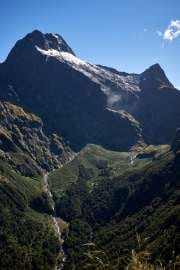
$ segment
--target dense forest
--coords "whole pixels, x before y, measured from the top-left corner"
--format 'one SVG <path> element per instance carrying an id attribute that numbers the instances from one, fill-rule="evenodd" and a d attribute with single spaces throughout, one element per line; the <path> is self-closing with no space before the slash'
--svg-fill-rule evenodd
<path id="1" fill-rule="evenodd" d="M 137 246 L 137 234 L 142 240 L 147 239 L 137 251 L 146 249 L 150 252 L 152 261 L 160 260 L 166 264 L 174 256 L 179 254 L 180 246 L 179 224 L 180 220 L 179 211 L 179 185 L 180 169 L 179 171 L 180 160 L 179 153 L 169 149 L 168 146 L 157 148 L 152 146 L 146 149 L 144 155 L 139 154 L 132 164 L 128 163 L 128 153 L 114 153 L 93 145 L 89 145 L 84 149 L 74 161 L 62 169 L 55 171 L 50 175 L 51 185 L 56 202 L 57 213 L 69 223 L 69 231 L 64 235 L 65 241 L 64 248 L 67 254 L 67 262 L 64 269 L 70 269 L 75 265 L 80 269 L 84 269 L 84 264 L 87 260 L 86 256 L 88 247 L 87 243 L 92 243 L 96 245 L 97 250 L 101 250 L 107 254 L 112 268 L 116 264 L 119 257 L 124 258 L 129 256 L 133 248 Z M 125 267 L 125 259 L 118 263 L 121 267 Z M 64 186 L 63 179 L 66 179 Z"/>

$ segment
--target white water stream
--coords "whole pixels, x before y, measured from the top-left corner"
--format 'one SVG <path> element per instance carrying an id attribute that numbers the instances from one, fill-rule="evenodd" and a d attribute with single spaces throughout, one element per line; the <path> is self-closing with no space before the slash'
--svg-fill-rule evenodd
<path id="1" fill-rule="evenodd" d="M 53 203 L 52 208 L 53 212 L 52 217 L 53 227 L 56 234 L 58 238 L 60 246 L 59 258 L 61 258 L 61 261 L 58 262 L 58 259 L 56 265 L 55 270 L 62 270 L 63 266 L 64 261 L 65 263 L 66 258 L 62 247 L 63 241 L 60 228 L 58 224 L 58 218 L 56 217 L 56 213 L 55 208 Z M 53 196 L 49 188 L 48 179 L 48 173 L 44 173 L 43 176 L 43 184 L 44 190 L 48 195 L 48 196 L 52 198 L 53 201 Z"/>
<path id="2" fill-rule="evenodd" d="M 66 262 L 66 257 L 62 247 L 63 243 L 63 241 L 60 227 L 58 223 L 58 218 L 56 215 L 56 213 L 54 204 L 53 202 L 52 208 L 53 212 L 52 216 L 53 226 L 55 232 L 58 238 L 60 246 L 59 259 L 58 257 L 57 262 L 54 270 L 62 270 L 64 265 L 65 260 Z M 47 194 L 52 200 L 54 203 L 53 196 L 49 187 L 48 180 L 48 173 L 46 172 L 44 173 L 43 174 L 43 188 L 44 190 Z M 67 162 L 66 162 L 62 165 L 59 167 L 61 168 L 65 165 L 71 162 L 78 154 L 78 153 L 71 155 Z"/>
<path id="3" fill-rule="evenodd" d="M 137 153 L 135 152 L 131 152 L 129 156 L 130 160 L 130 165 L 133 165 L 135 160 L 137 156 Z"/>

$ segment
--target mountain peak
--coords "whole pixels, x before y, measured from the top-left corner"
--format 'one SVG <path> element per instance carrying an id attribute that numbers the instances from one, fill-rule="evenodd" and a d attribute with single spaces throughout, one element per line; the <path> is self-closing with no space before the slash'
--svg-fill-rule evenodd
<path id="1" fill-rule="evenodd" d="M 34 30 L 23 38 L 18 41 L 17 42 L 9 54 L 7 58 L 8 62 L 15 59 L 19 59 L 23 57 L 25 58 L 30 57 L 32 57 L 32 54 L 37 52 L 37 47 L 38 49 L 46 51 L 51 50 L 55 50 L 59 52 L 67 52 L 75 56 L 74 52 L 73 51 L 66 42 L 61 35 L 57 34 L 47 33 L 43 33 L 38 30 Z"/>
<path id="2" fill-rule="evenodd" d="M 38 30 L 35 30 L 29 34 L 24 38 L 31 42 L 36 46 L 43 50 L 52 50 L 50 49 L 56 50 L 60 52 L 67 52 L 73 54 L 71 55 L 75 55 L 73 51 L 66 42 L 61 35 L 57 34 L 47 33 L 43 33 Z"/>
<path id="3" fill-rule="evenodd" d="M 164 71 L 161 66 L 157 63 L 151 66 L 147 69 L 141 74 L 142 76 L 142 80 L 144 83 L 145 84 L 149 84 L 150 81 L 152 86 L 152 84 L 161 87 L 159 86 L 173 87 L 173 86 L 168 79 Z"/>
<path id="4" fill-rule="evenodd" d="M 159 63 L 154 64 L 152 65 L 143 72 L 144 74 L 151 73 L 152 74 L 153 72 L 156 76 L 158 74 L 159 75 L 163 75 L 164 76 L 165 75 L 166 76 L 163 69 L 162 68 Z"/>

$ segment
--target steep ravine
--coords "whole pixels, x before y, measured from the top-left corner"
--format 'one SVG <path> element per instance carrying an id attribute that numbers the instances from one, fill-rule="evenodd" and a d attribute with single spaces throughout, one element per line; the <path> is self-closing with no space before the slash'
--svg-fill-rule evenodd
<path id="1" fill-rule="evenodd" d="M 61 230 L 59 225 L 58 222 L 59 217 L 57 217 L 55 208 L 55 204 L 53 196 L 49 186 L 48 179 L 48 172 L 44 172 L 43 175 L 43 189 L 51 199 L 52 201 L 52 221 L 54 230 L 57 236 L 59 241 L 59 245 L 60 249 L 55 268 L 55 270 L 62 270 L 64 265 L 65 260 L 66 262 L 66 257 L 62 246 L 63 244 L 63 242 Z M 67 164 L 71 162 L 78 154 L 79 153 L 74 153 L 76 154 L 72 154 L 69 158 L 68 161 L 61 165 L 60 167 L 62 167 Z"/>
<path id="2" fill-rule="evenodd" d="M 50 190 L 48 182 L 48 174 L 47 172 L 43 174 L 43 188 L 44 190 L 52 200 L 52 217 L 53 227 L 56 234 L 58 238 L 59 242 L 60 251 L 59 252 L 59 258 L 58 258 L 56 263 L 55 270 L 61 270 L 63 267 L 63 263 L 66 259 L 65 254 L 62 247 L 63 241 L 61 233 L 61 230 L 58 224 L 58 222 L 55 209 L 54 204 L 53 196 Z"/>

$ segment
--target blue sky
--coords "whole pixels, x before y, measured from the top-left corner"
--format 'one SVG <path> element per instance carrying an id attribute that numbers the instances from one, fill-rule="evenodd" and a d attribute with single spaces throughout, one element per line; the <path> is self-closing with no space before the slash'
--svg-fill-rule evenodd
<path id="1" fill-rule="evenodd" d="M 134 72 L 139 73 L 154 63 L 159 62 L 174 85 L 180 89 L 180 33 L 177 31 L 175 36 L 165 37 L 165 33 L 173 20 L 179 23 L 180 17 L 180 0 L 87 0 L 43 0 L 0 0 L 0 35 L 1 39 L 0 46 L 0 63 L 4 60 L 15 42 L 29 32 L 35 29 L 45 32 L 51 32 L 61 34 L 79 57 L 90 62 L 106 65 L 114 67 L 121 71 Z"/>

